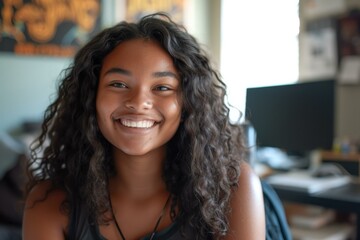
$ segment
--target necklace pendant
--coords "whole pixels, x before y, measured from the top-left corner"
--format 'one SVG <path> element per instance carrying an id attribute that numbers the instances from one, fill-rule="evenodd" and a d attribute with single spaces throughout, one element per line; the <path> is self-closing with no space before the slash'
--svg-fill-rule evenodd
<path id="1" fill-rule="evenodd" d="M 149 240 L 153 240 L 156 234 L 156 232 L 153 232 L 150 237 Z"/>

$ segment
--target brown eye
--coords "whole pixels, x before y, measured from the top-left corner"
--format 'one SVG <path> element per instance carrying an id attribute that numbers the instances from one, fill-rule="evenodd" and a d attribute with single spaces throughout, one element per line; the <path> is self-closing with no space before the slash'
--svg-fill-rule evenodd
<path id="1" fill-rule="evenodd" d="M 117 88 L 127 88 L 127 87 L 124 83 L 120 82 L 113 82 L 115 83 L 111 83 L 110 86 Z"/>
<path id="2" fill-rule="evenodd" d="M 155 87 L 155 90 L 160 91 L 167 91 L 171 90 L 169 87 L 161 85 L 162 86 L 159 86 Z"/>

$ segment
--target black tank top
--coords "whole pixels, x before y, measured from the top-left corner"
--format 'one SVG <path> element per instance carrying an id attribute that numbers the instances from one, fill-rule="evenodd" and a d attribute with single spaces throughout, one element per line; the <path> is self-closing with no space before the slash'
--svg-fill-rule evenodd
<path id="1" fill-rule="evenodd" d="M 70 215 L 70 222 L 68 231 L 68 235 L 66 240 L 107 240 L 101 234 L 99 230 L 99 226 L 91 222 L 88 212 L 81 204 L 76 204 L 72 211 Z M 184 231 L 186 239 L 182 233 L 181 228 L 177 221 L 174 221 L 170 226 L 163 230 L 158 232 L 155 236 L 154 240 L 176 240 L 191 239 L 195 239 L 194 231 L 190 230 L 190 226 L 185 226 Z M 144 236 L 139 240 L 149 240 L 150 236 Z"/>

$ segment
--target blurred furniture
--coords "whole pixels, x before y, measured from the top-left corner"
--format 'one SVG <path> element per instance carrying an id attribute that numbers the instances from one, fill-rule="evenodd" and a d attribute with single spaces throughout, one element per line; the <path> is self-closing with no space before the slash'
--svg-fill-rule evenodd
<path id="1" fill-rule="evenodd" d="M 360 154 L 358 153 L 347 153 L 349 154 L 338 153 L 330 151 L 322 151 L 321 154 L 321 161 L 324 163 L 335 163 L 340 165 L 348 172 L 353 176 L 358 177 L 360 177 Z"/>
<path id="2" fill-rule="evenodd" d="M 312 194 L 305 191 L 300 191 L 297 189 L 273 187 L 276 192 L 282 201 L 305 204 L 309 204 L 337 210 L 343 212 L 356 214 L 356 239 L 360 240 L 360 181 L 354 181 L 346 185 L 336 188 Z"/>

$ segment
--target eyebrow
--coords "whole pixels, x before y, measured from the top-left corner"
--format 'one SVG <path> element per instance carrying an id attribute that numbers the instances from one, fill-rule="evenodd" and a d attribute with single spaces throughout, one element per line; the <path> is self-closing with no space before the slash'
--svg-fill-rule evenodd
<path id="1" fill-rule="evenodd" d="M 108 70 L 105 73 L 105 75 L 113 73 L 116 73 L 125 75 L 130 76 L 131 74 L 131 72 L 121 68 L 112 68 Z"/>
<path id="2" fill-rule="evenodd" d="M 163 71 L 161 72 L 157 72 L 153 73 L 153 76 L 157 78 L 166 77 L 171 77 L 177 79 L 179 79 L 177 75 L 177 74 L 174 73 L 169 71 Z"/>
<path id="3" fill-rule="evenodd" d="M 168 71 L 163 71 L 159 72 L 155 72 L 151 75 L 156 78 L 167 77 L 171 77 L 177 79 L 179 79 L 178 75 L 172 72 Z M 105 75 L 113 73 L 121 74 L 125 75 L 130 76 L 132 75 L 130 71 L 117 67 L 116 68 L 112 68 L 105 72 Z"/>

